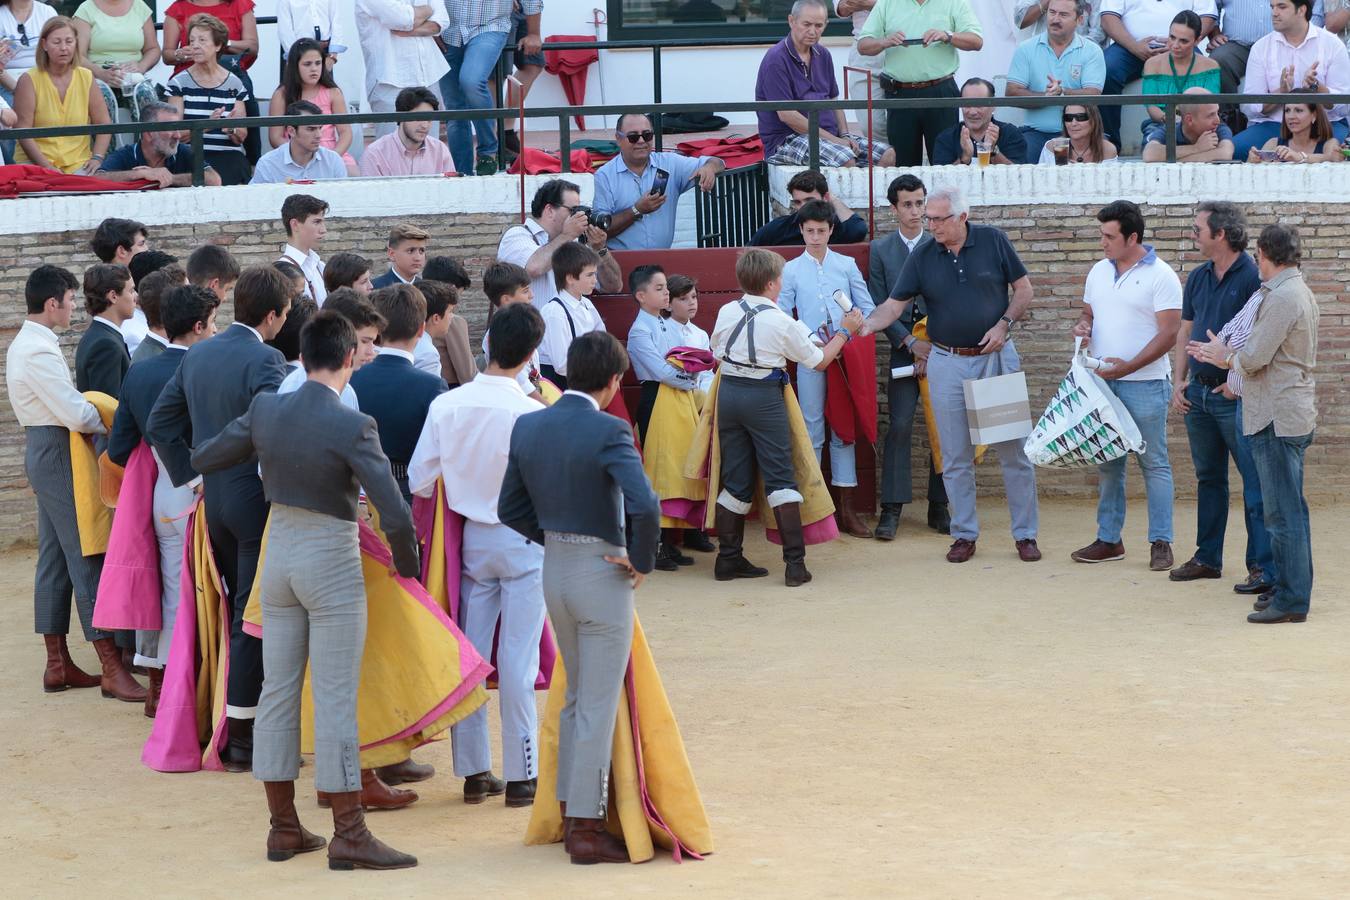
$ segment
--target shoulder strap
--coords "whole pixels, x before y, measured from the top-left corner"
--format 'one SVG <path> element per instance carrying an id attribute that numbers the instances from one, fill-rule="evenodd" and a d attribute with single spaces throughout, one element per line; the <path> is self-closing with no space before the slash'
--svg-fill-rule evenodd
<path id="1" fill-rule="evenodd" d="M 753 319 L 768 306 L 751 306 L 743 299 L 738 302 L 744 314 L 729 336 L 723 356 L 724 361 L 739 365 L 745 365 L 730 358 L 731 348 L 743 330 L 746 331 L 748 366 L 758 367 L 754 338 Z"/>
<path id="2" fill-rule="evenodd" d="M 554 297 L 549 302 L 558 304 L 563 311 L 568 323 L 572 338 L 575 341 L 577 334 L 574 320 L 567 307 L 560 298 Z"/>

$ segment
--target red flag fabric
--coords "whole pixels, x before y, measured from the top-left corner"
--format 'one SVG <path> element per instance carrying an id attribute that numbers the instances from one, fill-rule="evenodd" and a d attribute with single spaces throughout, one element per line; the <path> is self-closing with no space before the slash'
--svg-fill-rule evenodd
<path id="1" fill-rule="evenodd" d="M 677 146 L 678 152 L 688 157 L 715 156 L 721 158 L 728 169 L 753 164 L 764 160 L 764 151 L 762 142 L 758 134 L 747 136 L 727 136 L 680 142 Z"/>
<path id="2" fill-rule="evenodd" d="M 573 106 L 581 106 L 585 104 L 587 73 L 590 65 L 598 61 L 598 51 L 594 49 L 577 49 L 547 50 L 547 44 L 559 42 L 586 42 L 595 40 L 594 35 L 550 35 L 544 39 L 546 71 L 559 77 L 569 104 Z M 578 115 L 574 117 L 578 128 L 585 130 L 584 116 Z"/>

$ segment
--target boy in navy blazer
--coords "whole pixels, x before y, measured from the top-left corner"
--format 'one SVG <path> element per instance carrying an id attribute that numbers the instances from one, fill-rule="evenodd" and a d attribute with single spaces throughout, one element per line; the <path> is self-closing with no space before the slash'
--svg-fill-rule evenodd
<path id="1" fill-rule="evenodd" d="M 354 374 L 351 381 L 362 411 L 376 420 L 381 444 L 390 461 L 392 470 L 406 501 L 411 503 L 407 469 L 433 400 L 448 389 L 444 379 L 414 367 L 414 351 L 425 330 L 426 302 L 420 291 L 412 285 L 399 283 L 373 292 L 369 299 L 386 321 L 378 357 Z"/>
<path id="2" fill-rule="evenodd" d="M 78 391 L 100 391 L 115 398 L 119 397 L 122 381 L 132 362 L 121 331 L 122 323 L 133 316 L 136 308 L 136 294 L 129 271 L 125 266 L 99 263 L 85 271 L 83 286 L 90 322 L 77 347 L 75 363 L 75 380 Z"/>
<path id="3" fill-rule="evenodd" d="M 499 520 L 532 541 L 544 543 L 543 584 L 546 604 L 569 677 L 565 703 L 560 718 L 556 792 L 564 818 L 564 843 L 573 863 L 629 862 L 626 846 L 605 829 L 611 749 L 620 693 L 631 650 L 634 618 L 634 591 L 653 568 L 660 531 L 660 503 L 647 478 L 627 423 L 602 411 L 618 391 L 629 361 L 623 348 L 613 336 L 603 331 L 580 334 L 567 350 L 569 388 L 551 408 L 518 418 L 511 435 L 508 462 L 498 503 Z"/>

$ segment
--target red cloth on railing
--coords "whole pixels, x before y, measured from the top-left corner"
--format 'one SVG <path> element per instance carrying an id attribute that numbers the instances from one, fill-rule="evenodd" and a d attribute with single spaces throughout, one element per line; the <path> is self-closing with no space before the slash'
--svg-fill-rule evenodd
<path id="1" fill-rule="evenodd" d="M 764 150 L 762 142 L 758 134 L 746 136 L 727 136 L 680 142 L 677 146 L 678 152 L 689 157 L 714 156 L 721 158 L 728 169 L 753 164 L 764 160 Z"/>
<path id="2" fill-rule="evenodd" d="M 831 431 L 845 443 L 855 443 L 860 435 L 875 446 L 877 437 L 878 403 L 876 385 L 876 358 L 874 337 L 849 340 L 834 363 L 827 368 L 827 385 L 825 415 Z"/>
<path id="3" fill-rule="evenodd" d="M 15 198 L 21 194 L 51 192 L 104 192 L 158 189 L 158 183 L 144 180 L 125 182 L 114 182 L 92 176 L 68 175 L 57 170 L 29 164 L 0 165 L 0 198 Z"/>
<path id="4" fill-rule="evenodd" d="M 559 156 L 540 149 L 526 147 L 512 163 L 508 170 L 508 174 L 520 174 L 522 163 L 526 174 L 556 174 L 561 172 L 561 164 Z M 592 171 L 592 163 L 589 153 L 584 150 L 574 150 L 569 153 L 571 171 L 577 173 L 588 173 Z"/>
<path id="5" fill-rule="evenodd" d="M 596 40 L 594 35 L 550 35 L 544 39 L 546 66 L 546 71 L 559 77 L 570 106 L 585 106 L 587 74 L 590 65 L 598 61 L 598 51 L 594 49 L 574 49 L 548 50 L 547 45 L 552 42 L 587 42 Z M 578 128 L 585 130 L 584 116 L 578 115 L 574 117 Z"/>

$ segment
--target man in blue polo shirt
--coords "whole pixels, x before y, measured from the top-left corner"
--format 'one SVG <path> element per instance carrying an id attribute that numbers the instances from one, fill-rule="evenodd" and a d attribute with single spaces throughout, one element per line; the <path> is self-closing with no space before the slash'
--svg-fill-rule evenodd
<path id="1" fill-rule="evenodd" d="M 1100 95 L 1105 81 L 1105 64 L 1102 48 L 1077 32 L 1087 10 L 1087 0 L 1050 0 L 1043 19 L 1046 27 L 1041 33 L 1020 44 L 1014 54 L 1008 74 L 1006 92 L 1008 97 L 1057 97 L 1071 95 Z M 1026 163 L 1038 160 L 1045 142 L 1061 134 L 1062 106 L 1048 106 L 1026 110 L 1022 132 L 1027 144 Z"/>
<path id="2" fill-rule="evenodd" d="M 1176 129 L 1176 162 L 1207 162 L 1232 159 L 1234 155 L 1234 137 L 1228 126 L 1221 121 L 1219 105 L 1215 103 L 1197 102 L 1178 106 L 1178 119 Z M 1150 134 L 1142 153 L 1143 162 L 1166 162 L 1165 130 L 1160 136 L 1155 128 Z M 1210 94 L 1205 88 L 1195 87 L 1185 90 L 1185 94 Z"/>
<path id="3" fill-rule="evenodd" d="M 121 147 L 107 155 L 98 177 L 114 181 L 150 180 L 158 182 L 161 188 L 192 186 L 192 156 L 190 148 L 181 142 L 181 131 L 155 131 L 142 133 L 136 143 Z M 177 121 L 181 116 L 173 106 L 162 102 L 153 102 L 142 107 L 141 122 Z M 204 176 L 206 186 L 219 186 L 221 182 L 217 173 L 207 165 Z"/>
<path id="4" fill-rule="evenodd" d="M 644 114 L 626 113 L 618 121 L 615 133 L 621 153 L 603 165 L 594 175 L 594 209 L 596 213 L 609 214 L 612 220 L 607 230 L 609 247 L 614 250 L 667 249 L 673 245 L 678 197 L 697 184 L 705 193 L 713 189 L 717 174 L 725 168 L 725 163 L 717 157 L 693 158 L 674 153 L 654 151 L 654 133 L 651 122 Z"/>
<path id="5" fill-rule="evenodd" d="M 828 8 L 823 0 L 796 0 L 788 17 L 789 34 L 765 53 L 759 68 L 754 96 L 757 101 L 832 100 L 840 95 L 831 55 L 819 42 L 828 21 Z M 821 165 L 841 167 L 867 164 L 869 160 L 880 166 L 894 166 L 894 152 L 887 144 L 848 132 L 846 116 L 842 110 L 824 110 L 819 113 L 819 160 Z M 768 163 L 780 165 L 806 165 L 809 161 L 809 120 L 805 113 L 795 110 L 758 112 L 759 131 Z"/>
<path id="6" fill-rule="evenodd" d="M 1250 445 L 1242 432 L 1241 400 L 1229 389 L 1226 372 L 1214 365 L 1190 359 L 1185 349 L 1188 340 L 1206 341 L 1208 333 L 1219 333 L 1261 287 L 1261 277 L 1256 262 L 1245 251 L 1248 241 L 1247 222 L 1240 208 L 1229 201 L 1200 203 L 1191 232 L 1197 248 L 1207 260 L 1188 275 L 1183 296 L 1182 319 L 1173 356 L 1176 384 L 1172 396 L 1172 409 L 1184 415 L 1197 484 L 1197 548 L 1193 557 L 1170 573 L 1171 581 L 1221 578 L 1224 540 L 1229 513 L 1229 456 L 1233 458 L 1242 477 L 1243 501 L 1247 538 L 1245 559 L 1248 578 L 1233 587 L 1238 594 L 1260 594 L 1276 581 L 1272 546 L 1265 527 L 1262 491 Z"/>

